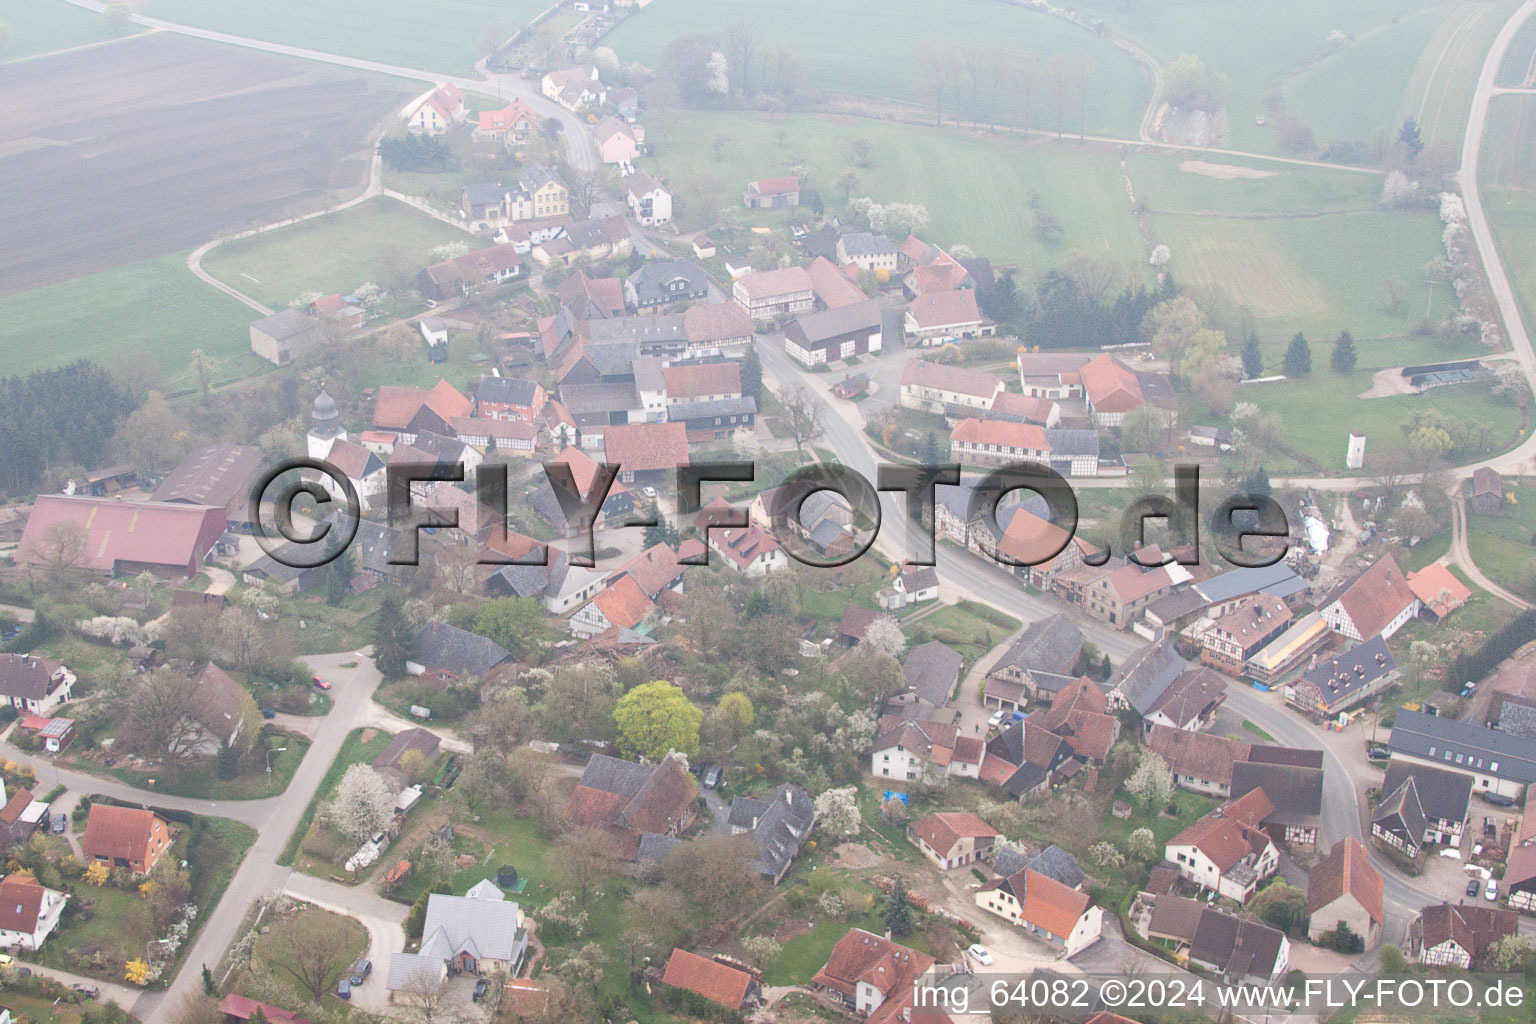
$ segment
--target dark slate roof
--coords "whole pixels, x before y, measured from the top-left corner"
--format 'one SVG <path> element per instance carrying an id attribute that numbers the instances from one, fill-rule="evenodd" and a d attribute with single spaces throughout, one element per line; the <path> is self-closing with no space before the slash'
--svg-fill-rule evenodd
<path id="1" fill-rule="evenodd" d="M 583 772 L 580 782 L 581 786 L 631 798 L 635 796 L 653 775 L 652 767 L 598 753 L 590 759 Z"/>
<path id="2" fill-rule="evenodd" d="M 502 201 L 507 192 L 506 188 L 498 183 L 471 183 L 463 186 L 463 194 L 466 201 L 472 205 L 484 205 L 498 203 Z"/>
<path id="3" fill-rule="evenodd" d="M 1262 789 L 1275 809 L 1264 821 L 1287 825 L 1316 824 L 1321 814 L 1324 774 L 1321 769 L 1259 762 L 1234 762 L 1232 770 L 1231 799 L 1235 800 L 1254 789 Z"/>
<path id="4" fill-rule="evenodd" d="M 1100 436 L 1096 430 L 1061 428 L 1051 428 L 1044 431 L 1053 458 L 1080 456 L 1091 456 L 1097 458 L 1100 452 Z"/>
<path id="5" fill-rule="evenodd" d="M 538 385 L 536 381 L 517 378 L 494 376 L 482 377 L 474 393 L 477 401 L 503 403 L 521 406 L 532 405 Z"/>
<path id="6" fill-rule="evenodd" d="M 1389 745 L 1391 750 L 1437 762 L 1450 770 L 1475 771 L 1524 784 L 1536 783 L 1536 740 L 1506 733 L 1469 722 L 1463 722 L 1415 711 L 1400 710 L 1396 716 Z"/>
<path id="7" fill-rule="evenodd" d="M 643 265 L 627 279 L 642 304 L 668 301 L 680 294 L 684 296 L 706 293 L 708 288 L 708 278 L 704 271 L 691 261 L 679 259 Z M 670 291 L 669 286 L 679 279 L 685 280 L 686 284 L 681 293 Z"/>
<path id="8" fill-rule="evenodd" d="M 840 234 L 837 227 L 827 224 L 806 235 L 801 244 L 807 254 L 813 257 L 820 256 L 831 260 L 835 259 L 836 247 Z"/>
<path id="9" fill-rule="evenodd" d="M 911 593 L 933 588 L 939 585 L 936 568 L 931 566 L 919 567 L 909 567 L 900 576 L 901 583 L 907 592 Z"/>
<path id="10" fill-rule="evenodd" d="M 1503 731 L 1519 737 L 1536 738 L 1536 707 L 1522 700 L 1505 698 L 1499 711 L 1498 728 Z"/>
<path id="11" fill-rule="evenodd" d="M 1319 660 L 1318 664 L 1303 675 L 1302 681 L 1316 687 L 1329 704 L 1369 686 L 1396 669 L 1395 661 L 1384 639 L 1379 634 L 1347 651 Z"/>
<path id="12" fill-rule="evenodd" d="M 541 598 L 550 592 L 550 586 L 563 576 L 565 553 L 556 551 L 550 565 L 507 565 L 500 568 L 487 579 L 486 589 L 494 595 L 528 598 Z"/>
<path id="13" fill-rule="evenodd" d="M 461 675 L 479 675 L 509 659 L 512 655 L 507 650 L 489 639 L 445 623 L 433 622 L 423 627 L 417 634 L 412 643 L 410 660 L 431 669 L 443 669 Z"/>
<path id="14" fill-rule="evenodd" d="M 1274 593 L 1279 597 L 1295 591 L 1286 589 L 1296 582 L 1300 582 L 1300 590 L 1308 586 L 1289 566 L 1282 562 L 1271 566 L 1255 568 L 1233 568 L 1195 584 L 1193 589 L 1198 590 L 1209 603 L 1222 602 L 1255 593 Z"/>
<path id="15" fill-rule="evenodd" d="M 1222 972 L 1237 978 L 1252 976 L 1267 978 L 1272 974 L 1284 940 L 1284 933 L 1254 919 L 1236 918 L 1214 908 L 1208 907 L 1203 910 L 1190 951 L 1191 958 L 1207 963 L 1216 964 Z"/>
<path id="16" fill-rule="evenodd" d="M 638 859 L 659 861 L 665 859 L 680 842 L 676 837 L 648 832 L 641 835 L 638 847 Z"/>
<path id="17" fill-rule="evenodd" d="M 1049 770 L 1033 764 L 1023 764 L 1003 783 L 1003 788 L 1014 797 L 1021 798 L 1033 792 L 1041 786 L 1049 776 Z"/>
<path id="18" fill-rule="evenodd" d="M 1084 634 L 1070 618 L 1061 612 L 1032 623 L 1004 653 L 994 667 L 993 672 L 1012 667 L 1028 671 L 1040 670 L 1055 675 L 1067 674 L 1076 663 L 1086 641 Z"/>
<path id="19" fill-rule="evenodd" d="M 882 307 L 877 299 L 868 299 L 832 309 L 804 314 L 791 322 L 786 328 L 785 335 L 802 348 L 816 347 L 825 342 L 854 332 L 871 332 L 882 327 Z"/>
<path id="20" fill-rule="evenodd" d="M 700 419 L 730 416 L 755 415 L 757 411 L 755 399 L 750 396 L 674 403 L 666 409 L 668 420 L 672 422 L 684 422 Z"/>
<path id="21" fill-rule="evenodd" d="M 897 246 L 888 236 L 881 233 L 869 232 L 857 232 L 841 236 L 841 244 L 844 250 L 849 256 L 862 255 L 877 255 L 896 252 Z"/>
<path id="22" fill-rule="evenodd" d="M 915 647 L 909 652 L 903 667 L 907 689 L 916 694 L 918 698 L 936 707 L 945 705 L 958 678 L 963 662 L 961 655 L 940 641 L 930 641 Z"/>
<path id="23" fill-rule="evenodd" d="M 1172 644 L 1161 642 L 1150 646 L 1140 648 L 1117 669 L 1107 684 L 1107 691 L 1120 690 L 1125 700 L 1141 714 L 1146 714 L 1174 681 L 1189 666 L 1177 653 Z"/>
<path id="24" fill-rule="evenodd" d="M 1052 844 L 1038 853 L 1030 855 L 1011 848 L 1004 848 L 997 853 L 992 866 L 995 872 L 1005 877 L 1011 877 L 1025 870 L 1030 869 L 1047 876 L 1072 889 L 1076 889 L 1086 881 L 1086 876 L 1072 855 L 1059 847 Z"/>
<path id="25" fill-rule="evenodd" d="M 1393 832 L 1397 832 L 1417 847 L 1423 843 L 1428 824 L 1413 776 L 1405 776 L 1391 791 L 1383 790 L 1383 796 L 1372 814 L 1372 823 Z"/>
<path id="26" fill-rule="evenodd" d="M 1393 758 L 1389 763 L 1380 791 L 1385 805 L 1409 779 L 1413 781 L 1419 807 L 1427 817 L 1455 822 L 1464 820 L 1467 816 L 1473 784 L 1473 776 L 1460 772 L 1431 767 Z"/>
<path id="27" fill-rule="evenodd" d="M 766 805 L 759 814 L 752 836 L 759 849 L 757 866 L 760 873 L 773 877 L 780 875 L 797 854 L 810 833 L 815 817 L 813 802 L 805 790 L 795 784 L 782 784 L 763 801 Z M 734 828 L 735 810 L 733 806 L 732 819 Z"/>
<path id="28" fill-rule="evenodd" d="M 743 795 L 734 796 L 729 808 L 728 825 L 732 828 L 751 830 L 767 808 L 767 800 Z"/>

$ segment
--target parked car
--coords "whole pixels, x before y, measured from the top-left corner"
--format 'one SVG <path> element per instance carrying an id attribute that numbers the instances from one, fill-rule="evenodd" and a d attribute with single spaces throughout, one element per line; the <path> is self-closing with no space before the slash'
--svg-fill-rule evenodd
<path id="1" fill-rule="evenodd" d="M 481 978 L 476 981 L 472 996 L 473 1000 L 478 1001 L 484 997 L 489 988 L 489 982 L 486 978 Z"/>
<path id="2" fill-rule="evenodd" d="M 89 998 L 96 998 L 100 991 L 97 985 L 87 983 L 77 982 L 71 986 L 73 990 Z"/>
<path id="3" fill-rule="evenodd" d="M 351 984 L 350 979 L 346 977 L 338 979 L 335 991 L 336 996 L 341 999 L 350 1001 L 351 989 Z"/>
<path id="4" fill-rule="evenodd" d="M 993 962 L 993 958 L 990 952 L 985 946 L 978 944 L 972 944 L 965 952 L 981 966 L 990 966 Z"/>
<path id="5" fill-rule="evenodd" d="M 705 788 L 712 789 L 716 788 L 720 783 L 722 776 L 722 769 L 717 765 L 711 765 L 705 771 L 702 777 L 702 783 Z"/>
<path id="6" fill-rule="evenodd" d="M 1503 794 L 1479 790 L 1478 795 L 1486 802 L 1495 806 L 1504 807 L 1510 807 L 1515 806 L 1516 801 L 1512 798 Z"/>
<path id="7" fill-rule="evenodd" d="M 1475 878 L 1468 881 L 1465 891 L 1465 894 L 1470 897 L 1476 897 L 1480 891 L 1481 885 L 1479 879 Z"/>
<path id="8" fill-rule="evenodd" d="M 371 973 L 372 969 L 372 964 L 370 960 L 366 958 L 361 958 L 352 968 L 350 974 L 350 983 L 355 986 L 363 984 Z"/>
<path id="9" fill-rule="evenodd" d="M 1485 899 L 1490 902 L 1496 902 L 1498 899 L 1498 883 L 1496 879 L 1490 878 L 1487 883 L 1485 894 Z"/>
<path id="10" fill-rule="evenodd" d="M 1007 711 L 1000 709 L 991 715 L 988 721 L 989 728 L 995 728 L 1001 725 L 1008 713 Z"/>
<path id="11" fill-rule="evenodd" d="M 68 824 L 68 815 L 62 811 L 53 815 L 50 827 L 51 833 L 56 834 L 65 834 Z"/>
<path id="12" fill-rule="evenodd" d="M 0 953 L 0 967 L 9 966 L 13 963 L 13 957 L 8 954 Z"/>
<path id="13" fill-rule="evenodd" d="M 269 720 L 275 718 L 277 711 L 275 707 L 262 707 L 260 710 L 262 717 Z"/>
<path id="14" fill-rule="evenodd" d="M 315 685 L 322 691 L 327 691 L 332 688 L 332 684 L 321 676 L 317 674 L 311 677 Z"/>

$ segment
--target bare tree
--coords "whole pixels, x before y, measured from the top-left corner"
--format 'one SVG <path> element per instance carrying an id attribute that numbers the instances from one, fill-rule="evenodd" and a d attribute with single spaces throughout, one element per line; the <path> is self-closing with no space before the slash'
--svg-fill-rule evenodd
<path id="1" fill-rule="evenodd" d="M 1049 82 L 1052 96 L 1056 109 L 1056 133 L 1058 138 L 1062 138 L 1064 127 L 1064 113 L 1068 90 L 1066 79 L 1067 75 L 1062 56 L 1058 54 L 1052 57 L 1049 74 Z"/>
<path id="2" fill-rule="evenodd" d="M 598 829 L 580 829 L 561 836 L 556 845 L 559 875 L 574 887 L 580 907 L 586 911 L 593 886 L 613 870 L 613 862 L 607 851 L 611 841 Z"/>
<path id="3" fill-rule="evenodd" d="M 86 551 L 87 533 L 81 525 L 72 521 L 62 520 L 45 527 L 34 555 L 51 573 L 84 565 L 86 561 Z"/>
<path id="4" fill-rule="evenodd" d="M 197 741 L 202 734 L 202 726 L 195 720 L 196 686 L 187 675 L 168 668 L 160 668 L 132 680 L 119 701 L 117 709 L 118 739 L 125 748 L 148 757 L 190 758 L 196 751 Z"/>
<path id="5" fill-rule="evenodd" d="M 733 22 L 724 32 L 721 38 L 734 79 L 735 91 L 741 96 L 751 95 L 751 78 L 753 66 L 761 40 L 755 21 L 749 17 L 742 17 Z"/>
<path id="6" fill-rule="evenodd" d="M 952 87 L 955 58 L 955 46 L 952 40 L 932 36 L 918 48 L 916 60 L 920 77 L 919 82 L 935 110 L 936 124 L 942 124 L 945 100 Z"/>
<path id="7" fill-rule="evenodd" d="M 797 383 L 782 388 L 775 394 L 783 410 L 783 424 L 796 442 L 797 464 L 804 461 L 803 450 L 806 445 L 812 444 L 823 436 L 823 405 L 807 386 Z"/>
<path id="8" fill-rule="evenodd" d="M 1086 116 L 1090 82 L 1093 69 L 1093 58 L 1091 54 L 1085 54 L 1074 67 L 1073 83 L 1079 109 L 1080 129 L 1080 141 L 1085 140 L 1086 126 Z"/>
<path id="9" fill-rule="evenodd" d="M 1031 102 L 1035 81 L 1038 58 L 1034 53 L 1026 52 L 1020 55 L 1014 78 L 1015 87 L 1020 102 L 1018 123 L 1020 128 L 1026 130 L 1030 128 L 1032 111 Z"/>
<path id="10" fill-rule="evenodd" d="M 349 945 L 356 927 L 348 918 L 323 910 L 313 909 L 304 911 L 281 923 L 259 941 L 259 949 L 265 962 L 290 976 L 319 1003 L 339 975 L 350 963 Z"/>
<path id="11" fill-rule="evenodd" d="M 399 991 L 399 998 L 406 1005 L 416 1010 L 424 1024 L 431 1024 L 439 1009 L 441 1009 L 449 993 L 448 981 L 445 975 L 437 975 L 426 972 L 419 972 L 410 978 Z"/>

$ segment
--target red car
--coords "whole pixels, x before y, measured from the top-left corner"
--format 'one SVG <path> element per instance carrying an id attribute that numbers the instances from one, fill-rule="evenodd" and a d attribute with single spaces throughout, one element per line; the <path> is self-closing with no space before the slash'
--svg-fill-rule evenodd
<path id="1" fill-rule="evenodd" d="M 317 674 L 312 677 L 314 684 L 323 691 L 327 691 L 332 688 L 332 684 L 321 676 Z"/>

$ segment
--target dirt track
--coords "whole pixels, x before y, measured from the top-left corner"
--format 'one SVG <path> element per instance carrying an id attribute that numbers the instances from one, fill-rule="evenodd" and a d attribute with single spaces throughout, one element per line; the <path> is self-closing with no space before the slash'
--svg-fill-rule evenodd
<path id="1" fill-rule="evenodd" d="M 165 34 L 151 34 L 108 46 L 0 67 L 0 94 L 8 97 L 8 113 L 0 128 L 0 237 L 13 241 L 0 249 L 0 295 L 196 246 L 210 237 L 331 203 L 333 190 L 356 189 L 366 176 L 367 136 L 373 126 L 403 102 L 411 87 L 368 76 Z"/>

